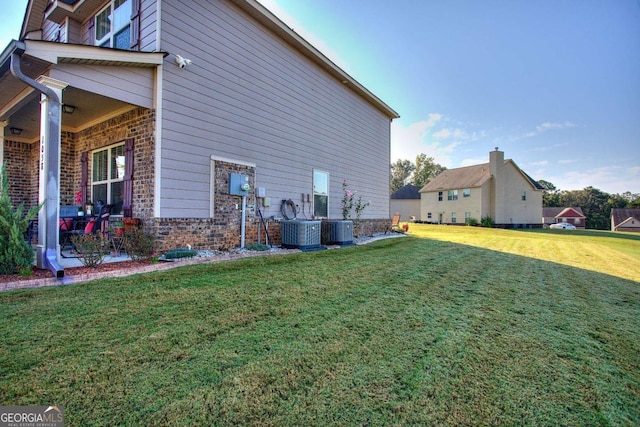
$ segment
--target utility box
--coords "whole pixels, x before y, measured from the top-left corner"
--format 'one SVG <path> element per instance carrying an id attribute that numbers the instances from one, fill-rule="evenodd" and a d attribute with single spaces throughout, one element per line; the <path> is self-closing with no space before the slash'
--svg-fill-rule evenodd
<path id="1" fill-rule="evenodd" d="M 229 194 L 237 196 L 247 196 L 249 193 L 249 177 L 250 176 L 236 173 L 230 173 L 229 178 Z"/>

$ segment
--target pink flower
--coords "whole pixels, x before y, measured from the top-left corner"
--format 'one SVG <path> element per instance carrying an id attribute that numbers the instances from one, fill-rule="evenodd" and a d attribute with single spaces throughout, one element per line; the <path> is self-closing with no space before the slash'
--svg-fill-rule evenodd
<path id="1" fill-rule="evenodd" d="M 353 195 L 353 193 L 349 190 L 345 190 L 346 196 L 348 197 L 352 197 Z"/>

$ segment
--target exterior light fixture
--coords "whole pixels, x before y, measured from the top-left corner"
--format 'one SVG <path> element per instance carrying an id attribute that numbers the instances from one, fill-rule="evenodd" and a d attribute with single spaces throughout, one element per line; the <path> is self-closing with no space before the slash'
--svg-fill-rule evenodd
<path id="1" fill-rule="evenodd" d="M 21 134 L 23 131 L 23 129 L 15 127 L 10 127 L 10 133 L 13 135 L 17 135 L 15 136 L 21 135 Z"/>
<path id="2" fill-rule="evenodd" d="M 67 114 L 73 114 L 75 110 L 76 107 L 71 105 L 65 104 L 63 104 L 62 107 L 63 112 Z"/>

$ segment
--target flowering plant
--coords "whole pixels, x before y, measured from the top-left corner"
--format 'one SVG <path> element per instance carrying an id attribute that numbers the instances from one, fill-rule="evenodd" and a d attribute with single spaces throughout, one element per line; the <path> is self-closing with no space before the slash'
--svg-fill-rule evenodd
<path id="1" fill-rule="evenodd" d="M 359 227 L 360 218 L 365 208 L 370 205 L 370 201 L 363 201 L 361 195 L 355 200 L 355 195 L 356 193 L 348 189 L 346 180 L 343 180 L 342 187 L 343 191 L 342 204 L 342 214 L 343 220 L 348 220 L 352 218 L 351 213 L 353 209 L 356 215 L 354 226 L 354 230 L 357 236 L 357 231 Z"/>
<path id="2" fill-rule="evenodd" d="M 75 195 L 75 199 L 76 205 L 82 205 L 82 190 L 79 190 Z"/>

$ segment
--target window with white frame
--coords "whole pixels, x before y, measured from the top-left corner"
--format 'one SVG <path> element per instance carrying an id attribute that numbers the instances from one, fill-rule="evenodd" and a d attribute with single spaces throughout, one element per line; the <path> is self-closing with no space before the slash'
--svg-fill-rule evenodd
<path id="1" fill-rule="evenodd" d="M 457 189 L 455 190 L 449 190 L 448 193 L 448 200 L 458 200 L 458 191 Z"/>
<path id="2" fill-rule="evenodd" d="M 95 45 L 103 47 L 109 47 L 128 50 L 130 46 L 131 17 L 132 11 L 132 0 L 112 0 L 95 16 Z"/>
<path id="3" fill-rule="evenodd" d="M 313 170 L 313 207 L 314 217 L 319 217 L 328 218 L 328 203 L 329 181 L 329 173 L 318 170 Z"/>
<path id="4" fill-rule="evenodd" d="M 463 198 L 470 197 L 471 192 L 469 188 L 465 188 L 467 189 L 463 189 Z"/>
<path id="5" fill-rule="evenodd" d="M 521 197 L 522 201 L 526 201 L 527 196 L 526 194 L 526 190 L 522 190 L 522 195 Z"/>
<path id="6" fill-rule="evenodd" d="M 457 214 L 456 212 L 452 212 L 451 215 L 451 223 L 456 223 L 457 221 Z"/>
<path id="7" fill-rule="evenodd" d="M 429 212 L 427 214 L 427 219 L 432 219 L 432 214 L 433 213 Z"/>
<path id="8" fill-rule="evenodd" d="M 439 202 L 443 201 L 443 192 L 441 191 L 439 192 L 438 193 L 438 201 L 441 201 Z"/>
<path id="9" fill-rule="evenodd" d="M 111 214 L 119 215 L 123 213 L 124 187 L 125 163 L 125 145 L 122 143 L 92 152 L 92 169 L 91 180 L 92 198 L 94 205 L 100 200 L 106 205 L 112 205 Z"/>
<path id="10" fill-rule="evenodd" d="M 469 223 L 468 222 L 471 218 L 471 212 L 465 212 L 465 223 Z"/>

